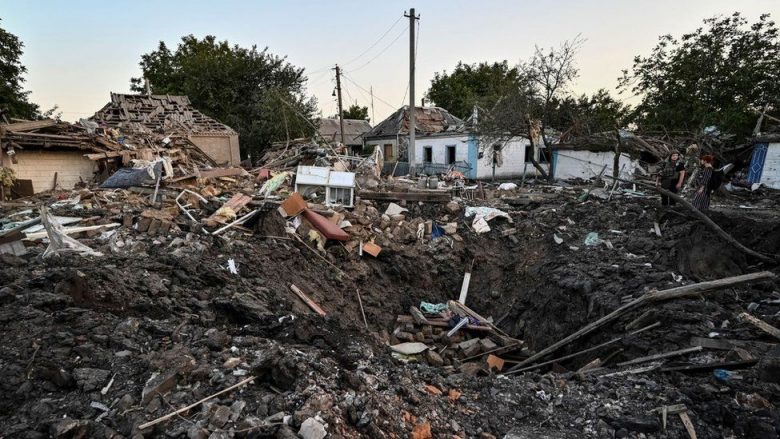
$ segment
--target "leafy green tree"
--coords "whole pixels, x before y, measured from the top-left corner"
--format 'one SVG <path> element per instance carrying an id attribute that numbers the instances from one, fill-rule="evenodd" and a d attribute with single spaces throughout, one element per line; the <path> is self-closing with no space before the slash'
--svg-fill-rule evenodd
<path id="1" fill-rule="evenodd" d="M 736 135 L 738 141 L 749 136 L 760 112 L 766 108 L 769 113 L 777 113 L 780 108 L 780 44 L 777 27 L 768 14 L 762 15 L 752 24 L 738 12 L 730 16 L 705 19 L 703 26 L 678 38 L 668 35 L 661 36 L 658 43 L 647 56 L 635 56 L 632 69 L 624 70 L 619 89 L 623 92 L 629 91 L 641 96 L 641 102 L 635 110 L 634 117 L 640 129 L 651 131 L 660 129 L 699 132 L 705 127 L 715 125 L 722 131 Z"/>
<path id="2" fill-rule="evenodd" d="M 609 132 L 625 127 L 630 113 L 630 107 L 624 103 L 612 97 L 606 89 L 600 89 L 590 96 L 583 94 L 577 98 L 569 96 L 559 100 L 554 100 L 550 110 L 549 125 L 574 137 L 580 137 Z"/>
<path id="3" fill-rule="evenodd" d="M 369 120 L 368 113 L 368 107 L 364 106 L 362 107 L 356 104 L 352 104 L 348 109 L 344 111 L 343 116 L 344 119 Z"/>
<path id="4" fill-rule="evenodd" d="M 268 53 L 267 48 L 259 51 L 255 45 L 246 49 L 207 35 L 203 40 L 190 35 L 182 38 L 176 50 L 172 51 L 161 41 L 156 51 L 142 55 L 140 64 L 143 74 L 143 78 L 131 78 L 131 90 L 144 92 L 144 78 L 149 81 L 152 94 L 187 95 L 195 107 L 212 117 L 230 126 L 239 133 L 242 150 L 255 156 L 271 143 L 291 138 L 311 136 L 315 132 L 314 117 L 317 100 L 306 95 L 304 69 L 293 66 L 284 58 Z"/>
<path id="5" fill-rule="evenodd" d="M 484 108 L 491 108 L 505 96 L 521 87 L 522 82 L 520 73 L 517 68 L 510 68 L 506 61 L 489 64 L 485 62 L 471 65 L 459 62 L 452 73 L 443 72 L 435 74 L 426 96 L 436 105 L 444 108 L 457 117 L 465 119 L 471 115 L 475 105 Z"/>
<path id="6" fill-rule="evenodd" d="M 23 53 L 23 43 L 14 35 L 0 27 L 0 112 L 4 112 L 5 116 L 27 119 L 32 119 L 38 116 L 38 106 L 28 101 L 29 91 L 22 90 L 23 76 L 27 70 L 21 63 L 20 58 Z"/>

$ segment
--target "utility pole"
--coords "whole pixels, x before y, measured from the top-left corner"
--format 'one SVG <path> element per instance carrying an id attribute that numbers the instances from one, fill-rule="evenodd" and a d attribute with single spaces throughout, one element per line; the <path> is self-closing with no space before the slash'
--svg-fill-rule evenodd
<path id="1" fill-rule="evenodd" d="M 404 16 L 410 19 L 409 30 L 410 28 L 410 48 L 409 71 L 410 75 L 409 84 L 409 92 L 410 96 L 409 105 L 409 144 L 408 148 L 409 164 L 409 170 L 412 177 L 416 176 L 415 161 L 415 132 L 416 128 L 415 119 L 415 97 L 414 93 L 415 87 L 415 64 L 416 60 L 415 47 L 415 25 L 420 16 L 415 16 L 415 9 L 410 7 L 409 14 Z"/>
<path id="2" fill-rule="evenodd" d="M 341 144 L 345 146 L 344 133 L 343 115 L 342 98 L 342 94 L 340 78 L 341 74 L 340 68 L 337 64 L 335 67 L 336 77 L 336 87 L 338 95 L 338 104 L 339 116 L 340 134 Z"/>
<path id="3" fill-rule="evenodd" d="M 370 86 L 371 106 L 371 121 L 375 123 L 374 107 L 373 88 L 374 87 Z"/>

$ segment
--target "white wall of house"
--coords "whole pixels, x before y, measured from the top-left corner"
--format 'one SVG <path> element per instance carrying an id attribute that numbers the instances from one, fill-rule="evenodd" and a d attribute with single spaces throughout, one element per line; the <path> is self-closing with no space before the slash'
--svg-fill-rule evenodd
<path id="1" fill-rule="evenodd" d="M 390 139 L 373 139 L 365 141 L 365 148 L 373 151 L 372 147 L 378 147 L 384 153 L 384 162 L 393 162 L 397 161 L 398 150 L 396 138 Z M 392 154 L 388 154 L 389 151 Z"/>
<path id="2" fill-rule="evenodd" d="M 575 178 L 590 179 L 600 174 L 605 165 L 607 166 L 605 173 L 611 175 L 614 161 L 614 152 L 596 152 L 577 150 L 556 150 L 555 175 L 555 179 L 571 179 Z M 632 161 L 628 155 L 622 153 L 619 164 L 622 170 L 621 175 L 625 177 L 630 177 L 634 172 L 638 165 L 638 161 Z"/>
<path id="3" fill-rule="evenodd" d="M 450 137 L 423 137 L 416 139 L 415 144 L 416 153 L 415 158 L 417 164 L 427 163 L 440 164 L 450 164 L 448 161 L 448 147 L 455 147 L 455 161 L 468 162 L 468 136 L 459 135 Z M 431 153 L 431 159 L 428 163 L 426 159 L 426 152 L 428 149 Z"/>
<path id="4" fill-rule="evenodd" d="M 505 143 L 500 152 L 501 156 L 500 167 L 498 164 L 495 169 L 495 176 L 498 178 L 508 178 L 522 176 L 524 169 L 531 174 L 535 169 L 529 161 L 527 167 L 525 160 L 526 150 L 526 146 L 530 145 L 530 140 L 522 138 L 515 138 Z M 483 157 L 478 159 L 476 178 L 478 179 L 493 178 L 493 158 L 492 153 L 489 149 L 491 145 L 480 145 L 480 149 Z"/>
<path id="5" fill-rule="evenodd" d="M 33 150 L 21 150 L 17 149 L 15 157 L 17 163 L 12 163 L 11 159 L 3 154 L 1 164 L 11 168 L 14 172 L 17 179 L 32 181 L 34 193 L 52 190 L 54 183 L 54 175 L 57 174 L 57 185 L 63 189 L 70 190 L 80 181 L 88 182 L 92 180 L 97 169 L 96 163 L 83 156 L 86 151 L 79 150 L 67 151 Z"/>

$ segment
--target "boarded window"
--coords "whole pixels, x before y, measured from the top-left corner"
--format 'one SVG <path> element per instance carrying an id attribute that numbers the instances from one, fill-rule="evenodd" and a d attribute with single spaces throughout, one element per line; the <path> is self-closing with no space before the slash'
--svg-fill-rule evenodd
<path id="1" fill-rule="evenodd" d="M 384 144 L 384 154 L 385 160 L 390 160 L 394 159 L 393 149 L 393 145 L 391 144 Z"/>

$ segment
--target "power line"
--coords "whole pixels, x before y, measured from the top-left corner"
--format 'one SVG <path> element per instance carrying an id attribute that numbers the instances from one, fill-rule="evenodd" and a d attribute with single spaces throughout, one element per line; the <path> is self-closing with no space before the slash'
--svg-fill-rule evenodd
<path id="1" fill-rule="evenodd" d="M 349 71 L 349 73 L 355 72 L 365 67 L 375 60 L 391 47 L 399 38 L 405 34 L 409 27 L 410 26 L 406 26 L 396 37 L 375 56 L 369 60 L 369 61 L 357 68 Z"/>
<path id="2" fill-rule="evenodd" d="M 403 17 L 399 17 L 374 43 L 354 58 L 347 62 L 342 64 L 342 67 L 352 63 L 360 58 L 372 49 L 392 30 L 400 21 Z"/>
<path id="3" fill-rule="evenodd" d="M 346 87 L 342 86 L 342 88 L 346 93 L 349 98 L 350 102 L 354 100 L 353 98 Z"/>
<path id="4" fill-rule="evenodd" d="M 371 92 L 370 92 L 363 87 L 358 84 L 350 77 L 344 74 L 341 75 L 354 85 L 366 93 L 371 94 Z M 385 104 L 394 110 L 398 108 L 397 107 L 384 100 L 380 98 L 375 94 L 373 94 L 374 98 L 381 102 Z"/>

